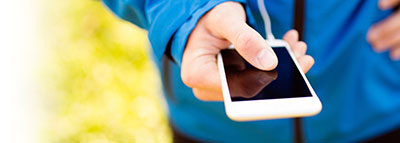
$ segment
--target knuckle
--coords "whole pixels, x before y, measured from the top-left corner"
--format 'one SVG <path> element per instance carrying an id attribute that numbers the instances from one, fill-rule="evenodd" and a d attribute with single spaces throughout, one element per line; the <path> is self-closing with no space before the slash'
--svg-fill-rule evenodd
<path id="1" fill-rule="evenodd" d="M 213 9 L 208 13 L 207 12 L 206 23 L 209 25 L 220 26 L 222 24 L 226 23 L 227 16 L 230 16 L 224 11 L 219 10 L 221 9 L 215 8 Z"/>
<path id="2" fill-rule="evenodd" d="M 304 52 L 304 54 L 307 50 L 307 45 L 304 41 L 300 41 L 298 45 L 300 46 L 297 48 L 301 48 L 302 52 Z"/>
<path id="3" fill-rule="evenodd" d="M 299 46 L 302 47 L 306 48 L 307 46 L 307 44 L 303 41 L 299 41 Z"/>
<path id="4" fill-rule="evenodd" d="M 196 86 L 197 78 L 191 74 L 191 72 L 186 70 L 182 70 L 181 73 L 181 78 L 184 84 L 189 87 L 193 87 L 192 88 Z"/>
<path id="5" fill-rule="evenodd" d="M 306 55 L 307 60 L 308 59 L 310 66 L 314 65 L 315 61 L 313 57 L 309 55 Z"/>
<path id="6" fill-rule="evenodd" d="M 244 32 L 238 31 L 240 32 L 237 32 L 235 40 L 236 42 L 237 48 L 240 48 L 242 50 L 246 50 L 252 46 L 249 46 L 253 40 L 252 36 L 251 35 Z"/>
<path id="7" fill-rule="evenodd" d="M 212 20 L 214 25 L 219 25 L 223 23 L 225 23 L 226 19 L 226 15 L 223 13 L 216 13 L 212 15 Z"/>
<path id="8" fill-rule="evenodd" d="M 311 66 L 315 64 L 315 62 L 314 58 L 310 56 L 311 62 Z"/>

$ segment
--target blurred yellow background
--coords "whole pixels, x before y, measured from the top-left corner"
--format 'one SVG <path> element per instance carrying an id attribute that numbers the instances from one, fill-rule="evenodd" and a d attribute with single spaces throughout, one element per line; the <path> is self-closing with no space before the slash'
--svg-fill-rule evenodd
<path id="1" fill-rule="evenodd" d="M 46 42 L 46 60 L 40 76 L 45 94 L 42 101 L 47 117 L 43 120 L 44 124 L 42 138 L 43 142 L 82 143 L 137 142 L 171 142 L 171 134 L 161 96 L 162 95 L 160 81 L 157 69 L 151 59 L 150 49 L 145 31 L 116 17 L 100 1 L 90 0 L 45 0 L 41 15 L 42 32 Z"/>

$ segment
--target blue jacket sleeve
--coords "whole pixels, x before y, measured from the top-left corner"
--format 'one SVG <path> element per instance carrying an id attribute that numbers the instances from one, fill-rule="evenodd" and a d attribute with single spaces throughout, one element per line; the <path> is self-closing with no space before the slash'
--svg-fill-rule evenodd
<path id="1" fill-rule="evenodd" d="M 217 5 L 228 0 L 152 0 L 102 0 L 109 8 L 112 11 L 119 17 L 147 30 L 149 39 L 155 56 L 157 61 L 156 62 L 160 61 L 162 56 L 167 48 L 167 46 L 172 46 L 168 48 L 174 61 L 180 65 L 181 63 L 183 53 L 188 36 L 202 15 Z M 237 1 L 245 4 L 245 0 L 229 0 L 232 1 Z"/>

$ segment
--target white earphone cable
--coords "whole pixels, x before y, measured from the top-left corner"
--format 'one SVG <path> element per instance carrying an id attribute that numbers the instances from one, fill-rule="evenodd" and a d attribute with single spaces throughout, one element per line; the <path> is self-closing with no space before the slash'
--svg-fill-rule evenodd
<path id="1" fill-rule="evenodd" d="M 266 37 L 269 40 L 274 40 L 275 38 L 273 34 L 272 34 L 270 18 L 266 9 L 264 2 L 264 0 L 257 0 L 258 8 L 261 14 L 262 18 L 264 22 Z"/>

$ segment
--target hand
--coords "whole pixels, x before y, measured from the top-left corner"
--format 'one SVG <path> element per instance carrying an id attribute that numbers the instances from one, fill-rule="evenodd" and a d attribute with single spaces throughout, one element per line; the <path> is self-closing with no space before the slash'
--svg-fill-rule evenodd
<path id="1" fill-rule="evenodd" d="M 240 55 L 247 61 L 255 67 L 262 70 L 273 70 L 278 63 L 277 58 L 271 47 L 267 44 L 261 35 L 256 31 L 246 24 L 246 18 L 245 11 L 241 4 L 234 2 L 225 2 L 215 7 L 203 16 L 198 22 L 196 26 L 190 35 L 183 55 L 181 71 L 181 76 L 184 83 L 193 89 L 193 93 L 198 99 L 206 101 L 223 101 L 221 85 L 216 56 L 220 50 L 227 48 L 231 44 L 233 44 Z M 313 58 L 311 56 L 305 55 L 306 49 L 306 43 L 298 41 L 298 33 L 292 29 L 284 36 L 284 40 L 288 41 L 298 60 L 301 66 L 305 72 L 310 69 L 314 62 Z"/>
<path id="2" fill-rule="evenodd" d="M 390 52 L 390 56 L 392 60 L 400 60 L 400 10 L 397 10 L 397 11 L 386 19 L 376 24 L 371 27 L 368 33 L 367 39 L 372 45 L 375 51 L 380 52 L 386 51 L 389 50 Z M 378 4 L 380 9 L 385 10 L 393 8 L 398 5 L 400 4 L 400 0 L 379 0 Z"/>

